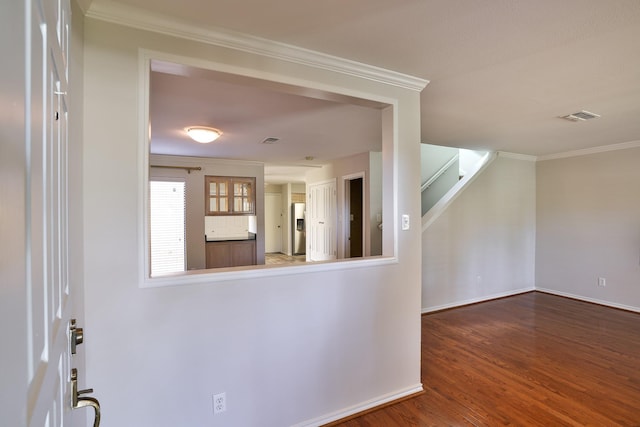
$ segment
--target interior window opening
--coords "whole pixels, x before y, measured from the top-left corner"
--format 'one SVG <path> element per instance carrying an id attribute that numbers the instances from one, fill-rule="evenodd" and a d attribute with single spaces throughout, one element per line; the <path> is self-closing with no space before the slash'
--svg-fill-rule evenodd
<path id="1" fill-rule="evenodd" d="M 146 199 L 147 265 L 145 280 L 179 273 L 206 272 L 252 270 L 258 267 L 281 267 L 394 255 L 395 233 L 392 228 L 383 230 L 384 218 L 393 218 L 393 157 L 394 104 L 324 91 L 149 58 L 147 79 L 148 95 L 142 117 L 146 117 L 148 192 Z M 194 128 L 211 132 L 210 142 L 192 140 L 190 134 Z M 164 183 L 176 200 L 159 207 L 161 187 Z"/>

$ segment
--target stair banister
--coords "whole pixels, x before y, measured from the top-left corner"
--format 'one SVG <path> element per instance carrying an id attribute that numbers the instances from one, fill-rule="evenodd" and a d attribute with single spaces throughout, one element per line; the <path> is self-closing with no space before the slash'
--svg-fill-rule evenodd
<path id="1" fill-rule="evenodd" d="M 457 154 L 451 159 L 421 186 L 421 193 L 431 186 L 434 182 L 454 164 L 459 159 L 459 155 Z"/>

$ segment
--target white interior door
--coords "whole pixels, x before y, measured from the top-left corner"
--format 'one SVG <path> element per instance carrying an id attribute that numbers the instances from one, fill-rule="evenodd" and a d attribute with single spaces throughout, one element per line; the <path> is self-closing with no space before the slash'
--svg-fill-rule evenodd
<path id="1" fill-rule="evenodd" d="M 265 253 L 278 253 L 282 252 L 282 228 L 283 224 L 282 197 L 280 193 L 265 193 Z"/>
<path id="2" fill-rule="evenodd" d="M 322 183 L 309 185 L 307 213 L 307 257 L 309 261 L 322 261 L 337 259 L 336 247 L 337 233 L 336 220 L 337 216 L 336 205 L 336 179 Z"/>
<path id="3" fill-rule="evenodd" d="M 68 334 L 69 322 L 72 311 L 68 271 L 67 134 L 68 115 L 66 102 L 67 82 L 67 41 L 69 18 L 69 5 L 65 2 L 59 7 L 57 1 L 33 0 L 31 8 L 31 96 L 27 119 L 31 137 L 27 142 L 27 175 L 29 179 L 26 190 L 30 203 L 27 207 L 27 282 L 29 338 L 28 365 L 29 393 L 30 399 L 27 412 L 28 426 L 63 426 L 69 415 L 71 404 L 69 381 L 71 365 Z"/>
<path id="4" fill-rule="evenodd" d="M 48 0 L 13 1 L 18 7 L 2 8 L 2 26 L 16 32 L 9 40 L 14 45 L 10 48 L 3 40 L 2 53 L 6 60 L 1 77 L 3 93 L 10 94 L 14 108 L 11 114 L 4 114 L 1 158 L 2 186 L 0 257 L 2 261 L 2 334 L 6 353 L 16 353 L 1 370 L 12 372 L 6 382 L 3 375 L 0 413 L 3 425 L 60 427 L 72 425 L 70 371 L 73 360 L 70 351 L 69 324 L 73 309 L 69 277 L 68 164 L 67 90 L 68 38 L 70 11 L 68 1 Z M 10 193 L 5 186 L 8 182 L 12 186 Z M 7 85 L 14 85 L 7 91 L 3 91 Z M 11 319 L 4 318 L 7 313 L 11 314 Z"/>

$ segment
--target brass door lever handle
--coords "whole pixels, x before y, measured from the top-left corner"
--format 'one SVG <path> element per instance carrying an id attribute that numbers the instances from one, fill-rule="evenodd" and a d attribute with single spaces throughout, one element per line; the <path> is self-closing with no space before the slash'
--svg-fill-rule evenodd
<path id="1" fill-rule="evenodd" d="M 93 427 L 99 427 L 101 414 L 99 401 L 95 398 L 91 397 L 81 397 L 82 394 L 92 393 L 94 389 L 77 390 L 77 369 L 73 368 L 71 371 L 71 382 L 72 388 L 71 392 L 72 396 L 72 408 L 74 409 L 88 407 L 93 407 L 95 414 Z"/>

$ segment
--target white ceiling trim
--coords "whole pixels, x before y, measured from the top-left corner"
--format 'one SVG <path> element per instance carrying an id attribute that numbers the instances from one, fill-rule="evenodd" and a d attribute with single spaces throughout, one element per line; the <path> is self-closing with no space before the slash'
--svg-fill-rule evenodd
<path id="1" fill-rule="evenodd" d="M 419 92 L 425 88 L 429 81 L 424 79 L 326 54 L 266 39 L 220 29 L 213 30 L 186 24 L 164 16 L 139 9 L 111 2 L 94 2 L 86 14 L 87 17 L 130 27 L 190 40 L 242 51 L 299 64 L 327 70 Z"/>
<path id="2" fill-rule="evenodd" d="M 499 157 L 514 159 L 518 160 L 531 161 L 535 162 L 535 161 L 539 158 L 535 156 L 516 153 L 507 152 L 503 151 L 496 152 Z"/>
<path id="3" fill-rule="evenodd" d="M 538 161 L 552 160 L 557 159 L 581 156 L 619 150 L 635 148 L 640 148 L 640 140 L 634 141 L 590 148 L 571 151 L 541 156 L 536 157 Z"/>

